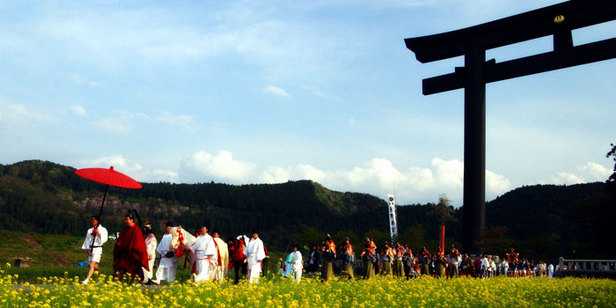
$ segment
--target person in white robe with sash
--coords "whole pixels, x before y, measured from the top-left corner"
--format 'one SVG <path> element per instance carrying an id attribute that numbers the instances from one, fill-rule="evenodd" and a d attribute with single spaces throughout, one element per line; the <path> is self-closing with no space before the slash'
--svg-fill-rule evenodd
<path id="1" fill-rule="evenodd" d="M 92 228 L 89 228 L 86 234 L 86 237 L 82 245 L 82 249 L 87 251 L 88 255 L 89 267 L 89 271 L 86 278 L 81 282 L 86 285 L 93 273 L 99 269 L 98 265 L 100 262 L 103 250 L 102 251 L 102 246 L 108 239 L 108 231 L 103 226 L 99 224 L 100 218 L 97 216 L 91 216 L 91 220 Z"/>
<path id="2" fill-rule="evenodd" d="M 162 237 L 160 242 L 156 250 L 161 256 L 158 268 L 156 274 L 156 279 L 153 283 L 159 284 L 162 280 L 166 281 L 170 283 L 174 282 L 177 270 L 178 264 L 178 259 L 176 256 L 174 251 L 171 246 L 172 237 L 171 230 L 173 226 L 173 222 L 166 222 L 166 234 Z"/>
<path id="3" fill-rule="evenodd" d="M 207 232 L 206 226 L 202 226 L 200 230 L 201 235 L 198 236 L 195 242 L 191 245 L 191 250 L 194 255 L 196 259 L 196 268 L 197 274 L 194 278 L 194 282 L 207 281 L 211 278 L 213 268 L 212 263 L 217 261 L 216 255 L 217 253 L 215 244 L 213 239 Z"/>
<path id="4" fill-rule="evenodd" d="M 244 250 L 244 255 L 246 256 L 248 264 L 247 274 L 247 278 L 249 283 L 258 283 L 258 278 L 262 270 L 262 260 L 266 257 L 263 243 L 259 237 L 258 232 L 254 231 L 251 239 Z"/>

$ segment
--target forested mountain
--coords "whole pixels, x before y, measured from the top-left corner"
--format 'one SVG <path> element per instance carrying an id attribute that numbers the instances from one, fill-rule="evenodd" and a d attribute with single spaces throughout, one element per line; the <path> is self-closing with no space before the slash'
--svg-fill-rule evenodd
<path id="1" fill-rule="evenodd" d="M 138 209 L 142 219 L 152 222 L 159 236 L 166 221 L 171 220 L 182 225 L 191 231 L 204 222 L 211 230 L 216 230 L 226 237 L 259 230 L 271 250 L 283 250 L 291 243 L 320 242 L 329 232 L 338 242 L 347 237 L 358 246 L 362 238 L 367 235 L 376 239 L 378 245 L 389 238 L 387 204 L 383 199 L 367 194 L 332 191 L 313 181 L 297 181 L 278 184 L 236 185 L 213 183 L 192 184 L 144 183 L 142 189 L 135 190 L 109 187 L 102 223 L 112 232 L 121 231 L 124 214 L 130 209 Z M 486 205 L 486 228 L 481 245 L 485 252 L 503 254 L 512 245 L 523 254 L 552 259 L 562 255 L 584 257 L 616 257 L 616 252 L 610 243 L 615 234 L 610 224 L 616 217 L 616 194 L 607 193 L 604 182 L 569 186 L 546 185 L 523 187 L 507 193 Z M 18 230 L 28 232 L 82 235 L 88 227 L 90 214 L 98 214 L 105 186 L 76 176 L 73 168 L 43 161 L 25 161 L 9 165 L 0 165 L 0 229 Z M 462 211 L 451 206 L 444 195 L 435 204 L 398 206 L 399 240 L 416 249 L 425 246 L 432 249 L 437 248 L 440 224 L 446 225 L 448 245 L 455 244 L 459 247 L 462 237 Z"/>

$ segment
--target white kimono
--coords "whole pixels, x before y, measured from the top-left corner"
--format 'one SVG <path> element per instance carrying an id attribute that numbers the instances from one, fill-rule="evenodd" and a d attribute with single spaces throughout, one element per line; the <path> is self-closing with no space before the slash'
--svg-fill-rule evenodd
<path id="1" fill-rule="evenodd" d="M 94 240 L 94 242 L 92 245 L 93 238 L 92 231 L 93 233 L 93 228 L 88 229 L 85 239 L 82 245 L 82 250 L 88 250 L 92 249 L 91 255 L 87 261 L 91 261 L 93 260 L 99 263 L 103 251 L 102 246 L 108 239 L 108 230 L 101 225 L 99 225 L 98 228 L 100 235 L 101 236 L 97 235 Z"/>
<path id="2" fill-rule="evenodd" d="M 154 234 L 150 233 L 145 239 L 146 247 L 148 258 L 149 271 L 144 268 L 142 268 L 144 275 L 144 279 L 143 281 L 144 283 L 153 278 L 153 271 L 156 251 L 157 245 L 157 240 Z"/>
<path id="3" fill-rule="evenodd" d="M 299 251 L 295 251 L 291 253 L 292 266 L 294 279 L 299 283 L 301 280 L 302 273 L 303 267 L 302 256 L 300 252 Z"/>
<path id="4" fill-rule="evenodd" d="M 166 257 L 166 254 L 170 251 L 174 251 L 171 247 L 172 234 L 165 234 L 162 238 L 156 249 L 156 251 L 160 254 L 161 258 L 159 264 L 156 274 L 156 281 L 159 282 L 162 280 L 165 280 L 170 283 L 174 281 L 176 275 L 178 264 L 178 259 L 175 255 L 172 257 Z"/>
<path id="5" fill-rule="evenodd" d="M 262 266 L 261 261 L 266 257 L 263 242 L 258 238 L 254 239 L 251 239 L 244 250 L 243 254 L 246 256 L 248 264 L 248 271 L 247 276 L 249 283 L 258 282 L 258 278 L 262 270 Z"/>
<path id="6" fill-rule="evenodd" d="M 205 234 L 198 237 L 191 247 L 191 250 L 195 256 L 196 260 L 196 268 L 197 274 L 194 279 L 195 282 L 204 281 L 208 281 L 212 275 L 211 276 L 212 266 L 212 262 L 216 262 L 216 249 L 215 244 L 213 238 L 209 234 Z"/>

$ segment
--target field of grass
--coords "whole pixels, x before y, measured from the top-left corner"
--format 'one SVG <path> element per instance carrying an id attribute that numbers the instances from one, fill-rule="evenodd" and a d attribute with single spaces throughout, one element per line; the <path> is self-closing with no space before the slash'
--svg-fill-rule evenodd
<path id="1" fill-rule="evenodd" d="M 575 278 L 553 279 L 544 278 L 436 279 L 429 277 L 407 280 L 390 277 L 379 277 L 369 280 L 357 279 L 350 281 L 343 279 L 323 283 L 315 278 L 305 278 L 299 285 L 276 274 L 282 253 L 272 253 L 269 269 L 270 274 L 255 285 L 248 285 L 244 279 L 239 285 L 207 283 L 196 285 L 188 281 L 189 275 L 188 270 L 179 268 L 176 283 L 171 285 L 157 286 L 129 285 L 110 280 L 112 243 L 106 244 L 100 272 L 95 275 L 88 286 L 79 285 L 79 281 L 85 277 L 88 268 L 75 267 L 78 262 L 85 261 L 87 255 L 80 249 L 83 238 L 79 237 L 29 234 L 0 230 L 0 234 L 5 240 L 0 250 L 0 307 L 121 307 L 192 307 L 207 306 L 262 307 L 266 306 L 303 307 L 416 307 L 616 307 L 616 281 L 603 279 L 585 279 Z M 29 257 L 33 259 L 32 267 L 18 268 L 11 265 L 16 257 Z"/>
<path id="2" fill-rule="evenodd" d="M 244 281 L 238 285 L 228 283 L 218 284 L 210 282 L 197 285 L 188 281 L 162 286 L 145 286 L 138 284 L 130 285 L 113 281 L 108 275 L 98 274 L 88 286 L 79 285 L 80 277 L 74 277 L 67 272 L 60 276 L 39 276 L 34 283 L 24 282 L 18 274 L 11 274 L 15 269 L 6 266 L 0 267 L 0 307 L 121 307 L 197 307 L 202 306 L 237 307 L 423 307 L 612 307 L 616 305 L 616 282 L 611 280 L 568 278 L 560 279 L 538 278 L 508 278 L 476 279 L 472 278 L 440 279 L 429 277 L 408 280 L 391 277 L 380 277 L 369 280 L 335 280 L 324 283 L 315 278 L 306 278 L 299 284 L 276 275 L 263 280 L 251 286 Z"/>
<path id="3" fill-rule="evenodd" d="M 27 257 L 32 259 L 32 266 L 76 266 L 79 262 L 87 260 L 87 256 L 81 248 L 84 237 L 71 236 L 67 235 L 55 235 L 31 233 L 26 233 L 4 230 L 0 230 L 0 236 L 3 240 L 3 244 L 0 248 L 0 264 L 10 263 L 14 264 L 14 259 Z M 111 265 L 111 260 L 102 260 L 102 265 Z M 113 245 L 106 246 L 109 253 Z"/>

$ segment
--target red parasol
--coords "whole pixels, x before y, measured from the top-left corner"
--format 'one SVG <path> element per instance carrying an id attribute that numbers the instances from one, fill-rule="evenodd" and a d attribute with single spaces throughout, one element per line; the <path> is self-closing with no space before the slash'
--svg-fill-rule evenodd
<path id="1" fill-rule="evenodd" d="M 80 176 L 87 179 L 101 183 L 118 187 L 133 189 L 139 189 L 143 187 L 140 183 L 126 175 L 121 173 L 114 170 L 113 165 L 109 169 L 101 168 L 87 168 L 76 170 L 75 173 Z"/>
<path id="2" fill-rule="evenodd" d="M 105 200 L 107 192 L 109 185 L 124 188 L 134 189 L 138 189 L 143 188 L 141 184 L 135 180 L 124 174 L 114 170 L 112 165 L 109 169 L 101 168 L 87 168 L 76 170 L 75 173 L 81 177 L 94 181 L 101 183 L 106 184 L 105 189 L 104 195 L 102 200 L 101 207 L 99 213 L 99 220 L 98 224 L 100 225 L 100 221 L 102 220 L 102 214 Z"/>

